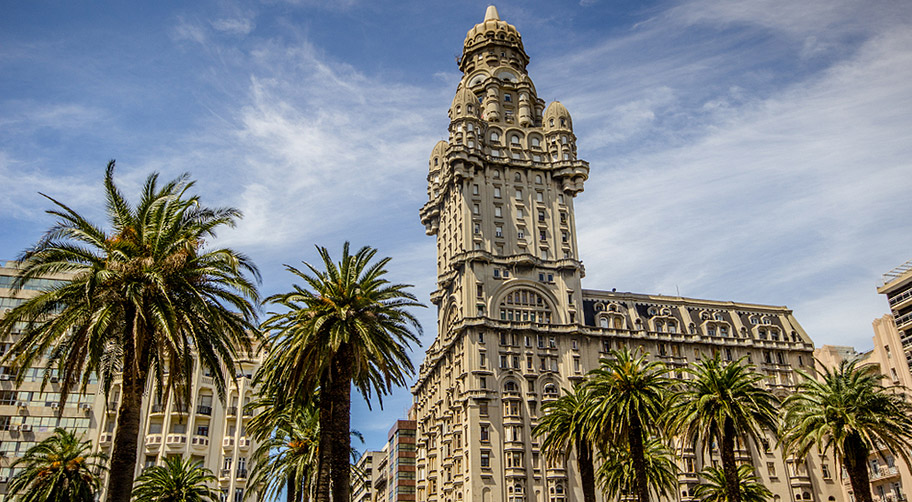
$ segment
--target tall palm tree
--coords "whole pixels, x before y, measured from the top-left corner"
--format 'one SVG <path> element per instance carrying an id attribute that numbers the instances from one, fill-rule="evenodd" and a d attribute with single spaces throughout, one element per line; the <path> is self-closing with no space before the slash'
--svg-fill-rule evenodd
<path id="1" fill-rule="evenodd" d="M 848 473 L 855 498 L 860 502 L 872 502 L 867 464 L 872 448 L 877 444 L 885 445 L 894 455 L 898 455 L 908 464 L 910 460 L 908 452 L 912 444 L 912 407 L 899 387 L 883 387 L 880 382 L 881 377 L 875 366 L 858 366 L 857 361 L 842 361 L 836 369 L 825 368 L 818 372 L 819 380 L 799 371 L 804 378 L 797 392 L 784 401 L 783 427 L 781 443 L 786 450 L 800 458 L 805 458 L 814 445 L 824 454 L 832 448 Z"/>
<path id="2" fill-rule="evenodd" d="M 166 458 L 164 466 L 154 466 L 147 469 L 137 478 L 132 491 L 133 502 L 218 502 L 220 493 L 209 486 L 217 483 L 217 479 L 209 469 L 204 468 L 200 462 L 195 462 L 178 456 Z"/>
<path id="3" fill-rule="evenodd" d="M 103 453 L 91 453 L 91 441 L 82 441 L 74 434 L 58 427 L 53 435 L 27 450 L 24 456 L 16 460 L 11 467 L 15 469 L 21 469 L 9 482 L 6 493 L 15 494 L 12 500 L 19 502 L 92 502 L 101 486 L 100 475 L 106 468 L 105 463 L 108 457 Z"/>
<path id="4" fill-rule="evenodd" d="M 634 476 L 634 492 L 639 502 L 647 502 L 649 498 L 649 472 L 647 468 L 645 444 L 650 437 L 661 435 L 660 419 L 667 403 L 667 391 L 670 381 L 665 375 L 667 371 L 665 365 L 659 362 L 649 362 L 640 349 L 633 353 L 626 347 L 619 351 L 611 351 L 610 357 L 600 360 L 600 367 L 588 372 L 586 386 L 595 401 L 588 407 L 593 434 L 603 447 L 611 448 L 626 445 L 630 453 L 630 460 Z"/>
<path id="5" fill-rule="evenodd" d="M 237 351 L 250 349 L 249 333 L 256 333 L 254 301 L 258 298 L 254 281 L 247 276 L 260 277 L 250 259 L 228 248 L 212 249 L 205 244 L 221 226 L 232 226 L 241 213 L 231 208 L 210 209 L 201 205 L 198 197 L 187 192 L 193 185 L 186 174 L 160 186 L 157 173 L 148 176 L 136 207 L 130 205 L 113 181 L 114 161 L 109 162 L 104 181 L 109 230 L 98 227 L 61 202 L 49 198 L 57 208 L 47 211 L 59 220 L 36 245 L 20 257 L 21 272 L 13 286 L 19 288 L 29 280 L 55 273 L 69 274 L 70 282 L 42 293 L 10 311 L 0 323 L 0 334 L 8 335 L 22 321 L 27 326 L 3 361 L 20 369 L 17 380 L 20 384 L 28 368 L 47 356 L 45 383 L 53 369 L 61 376 L 61 401 L 81 383 L 85 387 L 91 375 L 98 373 L 107 393 L 116 374 L 121 376 L 122 388 L 107 490 L 107 501 L 128 502 L 133 481 L 140 422 L 139 410 L 148 381 L 161 393 L 182 389 L 174 394 L 178 400 L 188 400 L 189 386 L 181 385 L 190 377 L 195 359 L 211 370 L 219 395 L 224 398 L 228 382 L 221 368 L 228 367 L 232 379 Z"/>
<path id="6" fill-rule="evenodd" d="M 694 488 L 692 495 L 702 502 L 729 502 L 726 477 L 724 471 L 717 467 L 708 466 L 701 471 L 702 482 Z M 747 464 L 738 465 L 737 473 L 739 481 L 738 486 L 742 502 L 767 502 L 772 496 L 771 491 L 765 487 L 759 477 L 755 475 L 753 467 Z"/>
<path id="7" fill-rule="evenodd" d="M 576 386 L 573 391 L 564 390 L 565 395 L 554 401 L 542 405 L 543 415 L 532 432 L 534 436 L 542 437 L 541 448 L 549 459 L 555 459 L 564 456 L 571 448 L 575 448 L 585 502 L 595 502 L 595 480 L 592 443 L 586 420 L 589 397 L 584 386 Z"/>
<path id="8" fill-rule="evenodd" d="M 250 485 L 262 487 L 262 495 L 267 499 L 275 499 L 285 487 L 287 502 L 298 502 L 310 500 L 313 491 L 320 438 L 319 413 L 314 401 L 303 407 L 280 409 L 273 404 L 276 400 L 266 397 L 249 404 L 261 411 L 252 418 L 246 431 L 260 444 L 253 453 L 254 465 L 250 478 Z"/>
<path id="9" fill-rule="evenodd" d="M 765 377 L 753 371 L 753 366 L 744 363 L 744 358 L 730 363 L 723 362 L 717 354 L 711 358 L 706 358 L 685 369 L 694 378 L 685 382 L 683 388 L 675 397 L 675 402 L 670 411 L 671 429 L 688 440 L 701 441 L 705 452 L 713 442 L 718 442 L 723 471 L 725 475 L 728 502 L 741 502 L 738 473 L 735 451 L 736 443 L 739 439 L 745 442 L 751 440 L 758 445 L 763 430 L 776 431 L 778 399 L 759 384 Z"/>
<path id="10" fill-rule="evenodd" d="M 319 388 L 319 412 L 320 442 L 315 494 L 317 502 L 328 502 L 332 491 L 332 500 L 347 501 L 350 497 L 350 408 L 352 383 L 368 401 L 374 391 L 380 396 L 390 391 L 394 385 L 403 385 L 414 370 L 408 354 L 411 343 L 417 344 L 421 328 L 417 320 L 407 309 L 422 306 L 407 289 L 411 285 L 393 284 L 385 279 L 388 257 L 371 263 L 377 251 L 365 246 L 353 255 L 345 242 L 341 260 L 336 264 L 325 248 L 317 247 L 322 263 L 322 270 L 305 262 L 308 273 L 289 266 L 288 270 L 304 281 L 305 287 L 294 285 L 291 292 L 272 296 L 267 301 L 286 310 L 282 313 L 274 313 L 263 323 L 263 329 L 269 332 L 270 350 L 257 381 L 263 383 L 263 393 L 275 396 L 279 407 L 307 403 Z"/>
<path id="11" fill-rule="evenodd" d="M 634 472 L 630 449 L 627 443 L 619 443 L 607 449 L 602 454 L 602 462 L 598 469 L 596 474 L 603 493 L 610 499 L 616 499 L 623 497 L 636 496 L 636 473 Z M 672 451 L 661 438 L 651 436 L 644 444 L 644 460 L 650 492 L 657 498 L 667 497 L 674 492 L 678 485 L 677 477 L 678 469 L 675 456 Z"/>

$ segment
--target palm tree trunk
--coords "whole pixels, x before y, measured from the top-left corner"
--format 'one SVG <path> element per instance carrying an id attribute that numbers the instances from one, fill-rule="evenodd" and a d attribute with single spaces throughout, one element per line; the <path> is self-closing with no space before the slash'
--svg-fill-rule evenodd
<path id="1" fill-rule="evenodd" d="M 720 450 L 723 472 L 726 480 L 725 489 L 727 496 L 729 502 L 741 502 L 741 492 L 735 455 L 735 432 L 734 425 L 731 419 L 726 419 L 724 423 L 721 441 Z"/>
<path id="2" fill-rule="evenodd" d="M 847 473 L 848 473 L 856 502 L 872 502 L 873 498 L 871 492 L 867 463 L 869 455 L 860 437 L 856 434 L 852 434 L 847 437 L 844 444 L 845 454 L 844 460 Z"/>
<path id="3" fill-rule="evenodd" d="M 135 473 L 141 415 L 140 414 L 146 379 L 145 366 L 135 364 L 135 352 L 133 344 L 132 324 L 125 329 L 124 360 L 122 371 L 121 399 L 116 422 L 116 431 L 113 443 L 113 449 L 110 462 L 109 477 L 106 495 L 106 502 L 130 502 Z"/>
<path id="4" fill-rule="evenodd" d="M 294 473 L 287 476 L 286 483 L 286 502 L 295 502 L 296 498 L 296 477 Z"/>
<path id="5" fill-rule="evenodd" d="M 319 425 L 320 429 L 318 458 L 316 476 L 315 502 L 330 502 L 331 461 L 333 448 L 331 430 L 333 419 L 333 402 L 329 395 L 329 390 L 331 383 L 329 376 L 324 376 L 321 380 L 319 402 Z"/>
<path id="6" fill-rule="evenodd" d="M 592 452 L 588 441 L 577 441 L 577 461 L 580 473 L 580 478 L 583 490 L 584 502 L 596 502 L 594 469 L 592 457 Z"/>
<path id="7" fill-rule="evenodd" d="M 635 491 L 639 502 L 649 502 L 649 495 L 648 480 L 646 470 L 643 435 L 642 425 L 639 421 L 638 417 L 634 414 L 628 432 L 628 439 L 633 466 L 635 474 Z"/>
<path id="8" fill-rule="evenodd" d="M 331 369 L 333 376 L 331 387 L 334 414 L 331 432 L 333 449 L 332 460 L 332 493 L 334 502 L 349 502 L 351 498 L 350 472 L 351 466 L 351 433 L 350 420 L 352 348 L 347 342 L 340 346 Z"/>

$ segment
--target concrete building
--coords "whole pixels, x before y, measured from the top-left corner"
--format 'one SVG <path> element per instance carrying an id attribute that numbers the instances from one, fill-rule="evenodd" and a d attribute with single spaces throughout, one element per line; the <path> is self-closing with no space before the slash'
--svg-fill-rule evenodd
<path id="1" fill-rule="evenodd" d="M 815 351 L 815 355 L 823 366 L 831 369 L 835 368 L 844 360 L 858 360 L 860 365 L 874 365 L 883 376 L 883 386 L 902 385 L 908 387 L 912 377 L 909 372 L 906 358 L 898 355 L 903 353 L 902 342 L 891 315 L 886 315 L 873 321 L 874 347 L 871 351 L 859 353 L 851 347 L 835 347 L 826 345 Z M 900 502 L 908 499 L 904 488 L 912 485 L 912 472 L 906 464 L 881 445 L 869 456 L 869 472 L 871 488 L 875 502 Z M 845 500 L 854 501 L 854 494 L 846 471 L 842 468 L 841 477 Z"/>
<path id="2" fill-rule="evenodd" d="M 44 372 L 44 361 L 28 369 L 24 382 L 17 388 L 14 383 L 14 371 L 8 366 L 0 366 L 0 502 L 8 500 L 6 491 L 7 483 L 14 473 L 10 467 L 15 460 L 24 455 L 25 451 L 39 442 L 51 436 L 57 427 L 62 427 L 86 438 L 96 438 L 105 413 L 104 401 L 99 394 L 99 386 L 94 378 L 89 383 L 84 394 L 71 393 L 63 407 L 59 407 L 60 389 L 57 378 L 51 377 L 44 391 L 40 390 Z M 11 287 L 18 272 L 15 262 L 6 262 L 0 266 L 0 317 L 29 298 L 66 280 L 66 276 L 58 275 L 29 281 L 22 289 L 14 293 Z M 15 339 L 2 339 L 0 343 L 0 354 L 6 354 Z"/>
<path id="3" fill-rule="evenodd" d="M 218 487 L 224 501 L 241 502 L 246 494 L 246 479 L 251 467 L 250 456 L 256 447 L 246 435 L 246 425 L 252 416 L 242 408 L 255 394 L 250 381 L 261 361 L 256 353 L 246 353 L 235 370 L 238 383 L 231 385 L 225 405 L 217 398 L 210 373 L 196 365 L 191 384 L 191 406 L 178 407 L 173 396 L 165 402 L 159 402 L 150 391 L 143 403 L 143 415 L 137 459 L 137 475 L 144 468 L 161 463 L 164 458 L 179 455 L 200 461 L 218 477 Z M 98 450 L 111 454 L 120 394 L 120 383 L 115 381 L 107 397 L 93 377 L 85 392 L 71 394 L 63 408 L 58 408 L 59 386 L 53 376 L 43 394 L 39 391 L 44 366 L 30 368 L 25 382 L 18 388 L 14 388 L 11 368 L 0 366 L 0 494 L 5 488 L 6 482 L 12 475 L 9 465 L 30 447 L 51 435 L 56 427 L 62 427 L 90 439 Z M 7 262 L 0 270 L 0 313 L 5 313 L 26 299 L 66 278 L 61 275 L 34 280 L 15 295 L 9 288 L 18 271 L 14 262 Z M 13 340 L 1 340 L 0 351 L 7 352 Z"/>
<path id="4" fill-rule="evenodd" d="M 377 451 L 369 450 L 364 452 L 356 463 L 352 473 L 352 502 L 379 502 L 385 500 L 386 491 L 379 492 L 373 488 L 378 482 L 380 477 L 385 477 L 385 471 L 380 469 L 380 464 L 381 460 L 385 460 L 387 456 L 387 451 L 385 447 L 383 450 Z"/>
<path id="5" fill-rule="evenodd" d="M 901 343 L 908 367 L 912 366 L 912 259 L 883 275 L 882 285 L 877 289 L 878 293 L 886 295 L 892 315 Z"/>
<path id="6" fill-rule="evenodd" d="M 430 300 L 438 307 L 438 336 L 428 349 L 413 390 L 418 431 L 417 501 L 451 502 L 565 502 L 583 499 L 575 461 L 545 463 L 537 440 L 529 435 L 539 419 L 541 407 L 598 365 L 599 358 L 612 348 L 639 347 L 676 369 L 715 352 L 730 361 L 745 356 L 768 376 L 767 386 L 779 395 L 786 395 L 797 382 L 794 368 L 813 368 L 813 344 L 787 307 L 583 289 L 584 270 L 577 248 L 574 203 L 589 175 L 589 164 L 578 158 L 571 116 L 561 103 L 544 104 L 526 70 L 529 60 L 517 28 L 501 20 L 495 7 L 489 7 L 483 21 L 468 31 L 458 65 L 463 74 L 449 111 L 449 138 L 434 145 L 429 161 L 428 200 L 419 213 L 428 234 L 436 236 L 438 279 Z M 771 438 L 760 445 L 741 445 L 739 458 L 752 463 L 777 500 L 843 501 L 842 485 L 834 476 L 834 459 L 815 454 L 800 463 L 782 456 Z M 689 501 L 704 459 L 698 452 L 684 451 L 680 488 L 673 500 Z"/>

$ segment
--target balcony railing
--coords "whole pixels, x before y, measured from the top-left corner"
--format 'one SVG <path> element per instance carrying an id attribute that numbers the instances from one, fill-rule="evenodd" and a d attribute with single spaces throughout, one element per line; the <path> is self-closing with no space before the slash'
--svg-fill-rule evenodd
<path id="1" fill-rule="evenodd" d="M 212 412 L 212 406 L 201 405 L 197 407 L 197 414 L 209 416 L 211 416 Z"/>

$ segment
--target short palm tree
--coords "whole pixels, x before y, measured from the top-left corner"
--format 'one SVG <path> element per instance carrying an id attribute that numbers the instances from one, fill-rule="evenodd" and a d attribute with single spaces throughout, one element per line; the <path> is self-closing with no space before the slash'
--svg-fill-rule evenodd
<path id="1" fill-rule="evenodd" d="M 314 401 L 303 407 L 280 409 L 274 406 L 274 400 L 267 397 L 249 404 L 261 411 L 251 419 L 247 432 L 260 444 L 253 454 L 254 464 L 250 478 L 250 485 L 261 487 L 263 498 L 275 500 L 284 487 L 288 502 L 309 501 L 313 492 L 320 437 L 319 420 L 319 411 Z"/>
<path id="2" fill-rule="evenodd" d="M 136 479 L 132 492 L 133 502 L 217 502 L 219 498 L 219 492 L 209 486 L 217 483 L 217 479 L 209 469 L 203 468 L 201 463 L 177 456 L 166 458 L 164 466 L 154 466 L 147 469 Z"/>
<path id="3" fill-rule="evenodd" d="M 586 420 L 587 413 L 586 406 L 590 403 L 584 387 L 578 386 L 572 391 L 563 390 L 565 395 L 554 401 L 542 405 L 542 416 L 532 432 L 534 436 L 542 437 L 541 449 L 549 459 L 564 457 L 572 447 L 576 450 L 577 461 L 585 502 L 595 502 L 595 485 L 593 451 L 590 434 Z"/>
<path id="4" fill-rule="evenodd" d="M 726 479 L 724 471 L 717 467 L 710 466 L 703 469 L 700 475 L 704 480 L 694 488 L 692 495 L 702 502 L 729 502 Z M 771 491 L 765 487 L 759 477 L 755 475 L 753 467 L 746 464 L 738 465 L 739 492 L 742 502 L 767 502 L 772 496 Z"/>
<path id="5" fill-rule="evenodd" d="M 307 403 L 319 389 L 319 415 L 320 439 L 315 496 L 317 502 L 328 502 L 332 491 L 332 500 L 350 500 L 350 408 L 352 383 L 368 401 L 374 391 L 379 397 L 390 391 L 394 385 L 403 385 L 414 370 L 408 352 L 411 344 L 419 344 L 420 324 L 407 309 L 422 306 L 408 290 L 410 285 L 392 284 L 385 277 L 389 257 L 371 263 L 377 251 L 365 246 L 352 255 L 346 242 L 340 262 L 334 262 L 325 248 L 317 247 L 322 262 L 322 270 L 305 262 L 308 273 L 289 266 L 288 270 L 304 281 L 305 286 L 294 285 L 292 292 L 272 296 L 267 301 L 286 310 L 281 313 L 274 313 L 263 323 L 263 329 L 269 332 L 270 350 L 257 380 L 263 384 L 263 392 L 276 397 L 279 408 Z"/>
<path id="6" fill-rule="evenodd" d="M 621 445 L 628 449 L 633 475 L 634 494 L 640 502 L 648 502 L 650 481 L 645 454 L 645 446 L 650 437 L 661 435 L 660 420 L 667 403 L 667 391 L 670 381 L 666 376 L 667 370 L 664 364 L 657 362 L 649 362 L 640 349 L 633 353 L 626 347 L 619 351 L 611 351 L 610 357 L 600 360 L 600 367 L 589 372 L 585 385 L 593 402 L 587 408 L 593 437 L 603 449 L 617 448 Z"/>
<path id="7" fill-rule="evenodd" d="M 58 427 L 53 435 L 27 450 L 24 456 L 16 460 L 11 467 L 19 471 L 9 482 L 7 493 L 16 495 L 11 499 L 17 502 L 92 502 L 101 486 L 100 476 L 106 469 L 105 463 L 108 457 L 102 453 L 91 453 L 91 441 L 82 441 L 74 434 Z"/>
<path id="8" fill-rule="evenodd" d="M 842 361 L 836 369 L 824 368 L 816 379 L 801 371 L 803 379 L 797 392 L 784 401 L 783 426 L 781 442 L 785 449 L 799 458 L 805 458 L 814 445 L 824 454 L 832 448 L 848 473 L 855 498 L 860 502 L 872 502 L 867 464 L 869 456 L 874 446 L 879 444 L 887 447 L 894 455 L 898 455 L 908 464 L 910 460 L 908 452 L 912 444 L 912 408 L 900 387 L 883 387 L 880 382 L 882 377 L 875 366 L 858 366 L 857 361 Z"/>
<path id="9" fill-rule="evenodd" d="M 600 487 L 607 498 L 615 500 L 636 496 L 635 475 L 630 449 L 626 443 L 619 443 L 605 450 L 602 455 L 602 462 L 596 473 Z M 678 485 L 677 478 L 678 469 L 674 453 L 661 438 L 651 436 L 644 444 L 644 460 L 650 493 L 654 495 L 656 499 L 667 497 L 674 492 Z"/>
<path id="10" fill-rule="evenodd" d="M 753 371 L 753 366 L 744 363 L 744 358 L 731 362 L 725 362 L 717 355 L 711 358 L 705 358 L 685 370 L 694 377 L 684 383 L 683 389 L 676 394 L 674 404 L 669 411 L 671 430 L 683 437 L 695 441 L 702 441 L 704 453 L 712 443 L 718 444 L 729 502 L 741 502 L 735 450 L 737 440 L 759 442 L 764 430 L 776 431 L 777 421 L 778 399 L 759 384 L 765 377 Z"/>
<path id="11" fill-rule="evenodd" d="M 98 227 L 61 202 L 50 199 L 57 207 L 49 212 L 59 220 L 35 246 L 20 257 L 21 273 L 13 287 L 19 287 L 32 279 L 56 273 L 69 274 L 71 281 L 42 293 L 10 311 L 0 323 L 0 335 L 7 335 L 22 322 L 27 326 L 2 361 L 21 369 L 16 379 L 20 384 L 27 369 L 48 355 L 45 382 L 53 370 L 61 376 L 61 403 L 68 392 L 98 373 L 107 393 L 115 376 L 120 374 L 122 386 L 107 492 L 107 501 L 128 502 L 133 482 L 139 434 L 141 401 L 149 381 L 161 392 L 183 389 L 196 360 L 211 371 L 219 394 L 224 397 L 228 383 L 221 368 L 228 368 L 232 379 L 237 351 L 250 349 L 249 333 L 255 333 L 257 289 L 248 274 L 258 279 L 258 271 L 248 258 L 227 248 L 213 249 L 206 245 L 219 227 L 232 226 L 241 213 L 234 209 L 211 209 L 200 205 L 199 198 L 187 192 L 194 185 L 185 175 L 160 186 L 157 174 L 148 176 L 136 207 L 130 205 L 113 181 L 114 161 L 109 162 L 104 181 L 109 230 Z M 184 392 L 175 392 L 177 399 L 190 400 Z"/>

